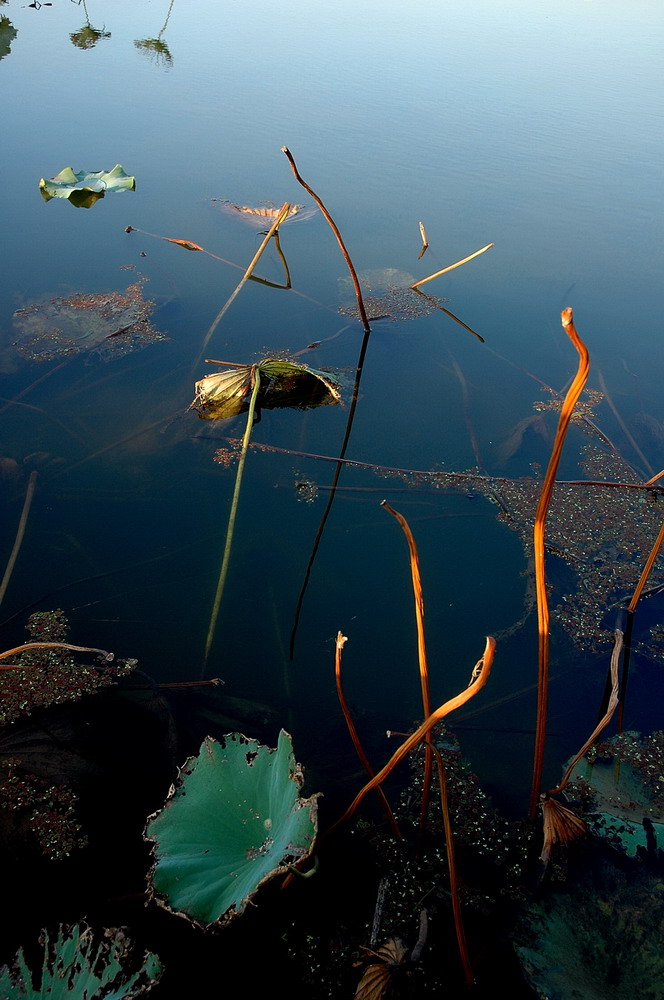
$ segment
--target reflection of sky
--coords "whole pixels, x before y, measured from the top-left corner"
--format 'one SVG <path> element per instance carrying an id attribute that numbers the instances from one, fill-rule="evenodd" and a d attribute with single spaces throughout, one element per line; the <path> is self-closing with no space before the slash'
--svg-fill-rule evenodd
<path id="1" fill-rule="evenodd" d="M 503 242 L 503 261 L 522 266 L 524 256 L 577 277 L 580 265 L 595 280 L 620 257 L 620 271 L 633 260 L 636 282 L 655 274 L 649 247 L 662 205 L 657 165 L 662 162 L 661 85 L 662 18 L 660 4 L 584 3 L 427 3 L 383 2 L 312 4 L 175 3 L 165 37 L 174 62 L 168 74 L 133 46 L 136 39 L 157 38 L 169 4 L 91 3 L 87 7 L 91 24 L 113 34 L 90 51 L 75 51 L 68 38 L 84 22 L 83 8 L 72 4 L 35 11 L 10 4 L 2 8 L 20 32 L 2 66 L 4 135 L 12 135 L 13 175 L 26 178 L 73 163 L 74 169 L 98 169 L 126 159 L 130 172 L 149 177 L 156 169 L 172 182 L 185 175 L 191 195 L 208 194 L 221 176 L 229 187 L 214 192 L 242 202 L 254 197 L 254 179 L 287 187 L 277 150 L 286 142 L 331 193 L 341 192 L 349 205 L 363 204 L 374 220 L 388 204 L 395 224 L 426 213 L 461 251 L 488 236 Z M 154 184 L 147 184 L 142 195 L 157 194 Z"/>

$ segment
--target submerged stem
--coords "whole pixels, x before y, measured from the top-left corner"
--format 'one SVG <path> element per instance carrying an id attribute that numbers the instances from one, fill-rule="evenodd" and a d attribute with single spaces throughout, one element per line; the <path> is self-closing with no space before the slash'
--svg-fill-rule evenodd
<path id="1" fill-rule="evenodd" d="M 37 476 L 37 472 L 33 471 L 30 476 L 27 489 L 22 512 L 20 519 L 14 544 L 5 571 L 0 587 L 0 605 L 4 598 L 24 536 L 28 516 L 34 493 Z"/>
<path id="2" fill-rule="evenodd" d="M 214 635 L 229 564 L 235 523 L 244 467 L 253 423 L 256 404 L 260 383 L 260 374 L 258 366 L 253 366 L 252 375 L 253 386 L 247 413 L 247 421 L 238 464 L 227 529 L 224 552 L 214 600 L 205 645 L 203 671 L 204 675 Z"/>
<path id="3" fill-rule="evenodd" d="M 270 240 L 276 233 L 279 226 L 290 210 L 290 203 L 285 202 L 282 207 L 245 272 L 242 278 L 217 315 L 207 332 L 203 341 L 199 357 L 203 354 L 211 338 L 226 312 L 244 285 L 251 276 L 261 256 L 268 245 Z"/>

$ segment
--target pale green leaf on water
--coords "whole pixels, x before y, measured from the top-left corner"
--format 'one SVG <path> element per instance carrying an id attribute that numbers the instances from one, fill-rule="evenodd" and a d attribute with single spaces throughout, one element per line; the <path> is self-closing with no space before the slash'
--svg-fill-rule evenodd
<path id="1" fill-rule="evenodd" d="M 131 190 L 135 190 L 136 184 L 135 177 L 127 175 L 121 164 L 116 164 L 111 171 L 98 171 L 92 172 L 84 171 L 74 172 L 70 166 L 66 167 L 50 179 L 41 178 L 39 185 L 42 196 L 46 202 L 54 198 L 66 198 L 76 207 L 89 208 L 108 192 Z"/>

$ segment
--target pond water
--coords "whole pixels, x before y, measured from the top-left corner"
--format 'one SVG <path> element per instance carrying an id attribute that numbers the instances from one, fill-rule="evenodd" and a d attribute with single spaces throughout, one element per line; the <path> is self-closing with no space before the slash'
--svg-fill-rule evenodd
<path id="1" fill-rule="evenodd" d="M 10 0 L 0 6 L 3 249 L 0 294 L 0 380 L 3 561 L 9 560 L 31 473 L 35 487 L 22 544 L 0 611 L 5 649 L 23 642 L 28 614 L 60 607 L 70 622 L 70 641 L 134 658 L 157 685 L 222 677 L 228 699 L 241 699 L 259 737 L 274 747 L 280 725 L 290 731 L 327 826 L 363 783 L 334 693 L 335 636 L 343 631 L 345 690 L 375 767 L 393 751 L 384 730 L 408 730 L 421 721 L 416 634 L 406 542 L 382 499 L 406 516 L 416 537 L 423 580 L 432 703 L 436 706 L 464 687 L 490 633 L 499 640 L 489 685 L 452 727 L 480 782 L 509 817 L 527 811 L 535 720 L 538 639 L 527 538 L 532 508 L 521 496 L 501 501 L 497 478 L 539 477 L 549 458 L 557 416 L 533 406 L 560 397 L 576 370 L 577 356 L 559 320 L 568 305 L 592 357 L 589 387 L 601 393 L 589 417 L 622 457 L 616 468 L 642 482 L 664 466 L 661 328 L 662 6 L 654 2 L 407 3 L 397 0 L 308 4 L 194 0 L 25 4 Z M 607 669 L 617 601 L 633 590 L 661 521 L 656 501 L 607 508 L 603 496 L 579 489 L 556 514 L 550 553 L 553 618 L 546 788 L 595 725 Z M 215 452 L 243 435 L 247 416 L 203 422 L 190 407 L 196 381 L 216 368 L 205 357 L 247 365 L 277 355 L 333 373 L 342 383 L 343 406 L 260 410 L 245 466 L 226 583 L 209 654 L 206 641 L 238 465 L 214 462 Z M 493 243 L 484 254 L 422 286 L 444 305 L 407 319 L 372 320 L 346 458 L 424 475 L 399 477 L 360 465 L 343 467 L 303 598 L 292 659 L 288 654 L 299 595 L 336 466 L 311 456 L 337 456 L 345 439 L 363 325 L 339 309 L 355 305 L 346 266 L 332 231 L 288 166 L 284 144 L 337 223 L 368 295 L 419 280 Z M 661 595 L 640 608 L 624 728 L 647 732 L 661 727 Z M 259 248 L 271 219 L 253 225 L 227 206 L 280 206 L 286 201 L 306 208 L 279 231 L 293 289 L 246 282 L 206 344 L 206 333 Z M 136 181 L 135 191 L 110 192 L 88 209 L 40 197 L 39 181 L 63 170 L 108 172 L 118 162 Z M 601 455 L 616 457 L 588 423 L 571 425 L 559 473 L 561 479 L 601 478 Z M 61 879 L 62 913 L 53 902 L 25 910 L 26 927 L 98 913 L 100 921 L 129 924 L 145 919 L 115 903 L 110 915 L 92 889 L 78 914 Z M 255 269 L 262 278 L 281 284 L 284 268 L 272 240 Z M 179 938 L 162 915 L 144 931 L 151 947 Z M 301 888 L 296 905 L 313 914 L 330 899 Z M 457 484 L 423 474 L 443 471 L 490 476 Z M 375 886 L 357 891 L 371 923 Z M 605 449 L 579 468 L 584 445 Z M 332 904 L 347 907 L 354 891 L 348 884 Z M 157 237 L 193 242 L 208 251 L 199 253 Z M 149 322 L 128 344 L 127 326 Z M 352 840 L 341 847 L 353 872 Z M 430 246 L 422 257 L 421 222 Z M 168 979 L 154 995 L 170 996 Z M 656 565 L 650 587 L 664 579 Z"/>

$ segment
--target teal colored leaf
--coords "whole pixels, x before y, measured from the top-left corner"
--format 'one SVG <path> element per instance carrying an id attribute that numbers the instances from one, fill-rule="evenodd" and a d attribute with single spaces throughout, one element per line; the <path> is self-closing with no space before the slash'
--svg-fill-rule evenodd
<path id="1" fill-rule="evenodd" d="M 46 180 L 42 178 L 38 184 L 45 202 L 57 197 L 67 199 L 76 207 L 89 208 L 108 192 L 128 190 L 135 190 L 136 184 L 135 177 L 127 175 L 119 163 L 110 171 L 85 172 L 87 171 L 74 172 L 70 166 L 66 167 L 52 178 Z"/>
<path id="2" fill-rule="evenodd" d="M 77 924 L 72 927 L 61 927 L 56 941 L 50 941 L 47 932 L 43 936 L 44 955 L 40 977 L 32 974 L 21 948 L 17 954 L 13 968 L 0 968 L 0 996 L 5 1000 L 63 1000 L 125 1000 L 145 996 L 161 976 L 162 970 L 158 957 L 151 953 L 145 953 L 140 968 L 132 952 L 131 943 L 122 929 L 107 929 L 102 936 L 94 934 L 91 928 L 84 924 Z"/>
<path id="3" fill-rule="evenodd" d="M 149 817 L 145 837 L 154 841 L 154 867 L 149 877 L 150 889 L 161 905 L 202 925 L 227 923 L 243 911 L 260 886 L 274 876 L 287 872 L 287 865 L 308 857 L 313 847 L 317 829 L 317 795 L 302 800 L 299 796 L 303 775 L 293 756 L 291 737 L 281 730 L 276 751 L 235 732 L 219 742 L 207 736 L 197 757 L 188 758 L 162 810 Z"/>

